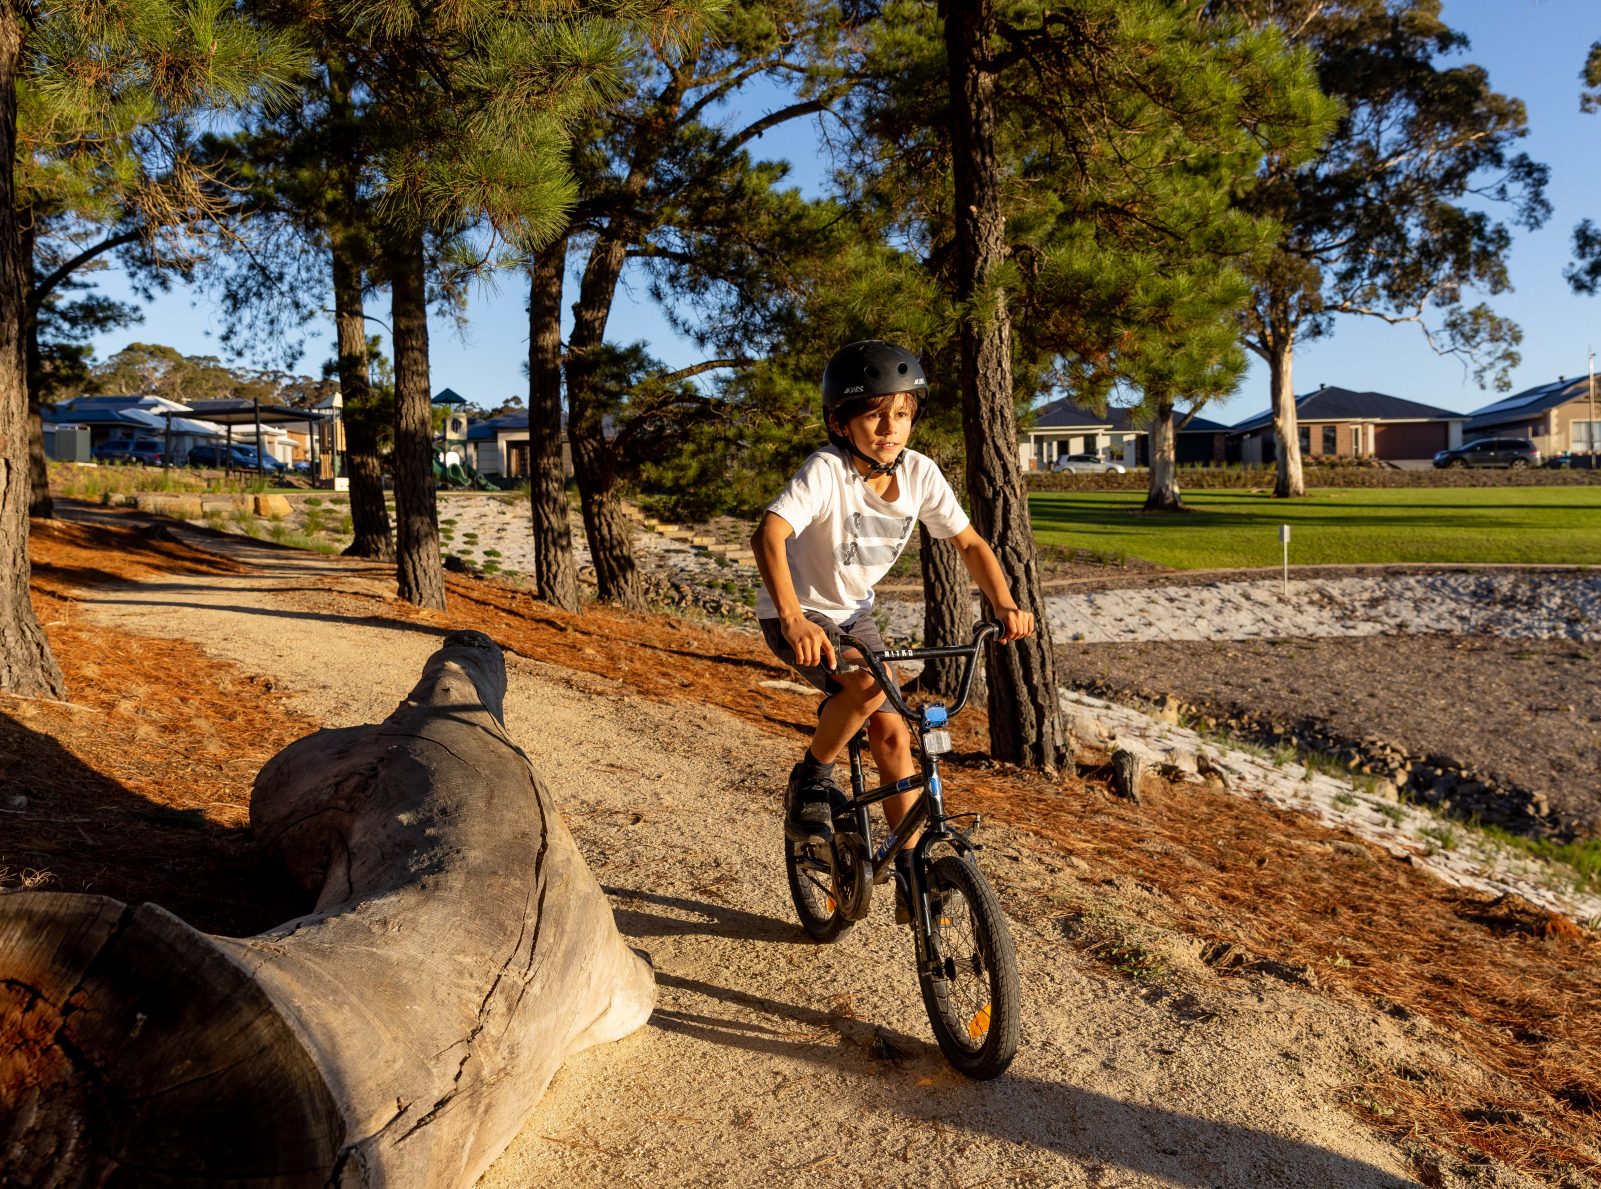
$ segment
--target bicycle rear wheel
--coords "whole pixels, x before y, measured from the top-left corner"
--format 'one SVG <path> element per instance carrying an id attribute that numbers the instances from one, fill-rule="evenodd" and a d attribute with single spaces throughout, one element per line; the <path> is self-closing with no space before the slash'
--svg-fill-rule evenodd
<path id="1" fill-rule="evenodd" d="M 808 936 L 819 942 L 832 942 L 854 923 L 842 914 L 834 893 L 830 861 L 827 846 L 798 842 L 785 838 L 785 862 L 789 888 L 799 921 Z"/>
<path id="2" fill-rule="evenodd" d="M 1014 946 L 997 898 L 980 871 L 959 856 L 945 855 L 928 869 L 931 922 L 930 949 L 940 958 L 937 967 L 923 972 L 920 980 L 924 1002 L 936 1039 L 947 1060 L 960 1072 L 975 1079 L 995 1078 L 1007 1068 L 1015 1055 L 1019 1036 L 1020 992 Z"/>

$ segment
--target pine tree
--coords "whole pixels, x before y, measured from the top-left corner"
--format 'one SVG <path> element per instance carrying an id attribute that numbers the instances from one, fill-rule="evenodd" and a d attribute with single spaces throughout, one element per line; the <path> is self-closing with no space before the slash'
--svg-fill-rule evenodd
<path id="1" fill-rule="evenodd" d="M 811 207 L 778 191 L 782 168 L 751 161 L 746 148 L 769 128 L 825 110 L 839 86 L 831 66 L 837 58 L 841 28 L 838 8 L 821 0 L 735 0 L 715 16 L 704 40 L 678 45 L 640 46 L 618 101 L 580 137 L 574 164 L 581 192 L 569 226 L 575 241 L 588 244 L 563 369 L 574 470 L 600 598 L 639 607 L 642 594 L 615 492 L 617 457 L 604 432 L 614 406 L 644 393 L 607 390 L 602 381 L 616 352 L 605 336 L 611 308 L 627 262 L 636 257 L 658 271 L 656 292 L 670 308 L 688 308 L 712 291 L 741 295 L 721 308 L 745 311 L 740 318 L 705 335 L 710 357 L 678 372 L 647 377 L 654 399 L 679 390 L 681 380 L 756 358 L 755 342 L 770 340 L 770 321 L 754 339 L 738 339 L 732 327 L 756 327 L 787 275 L 786 245 L 805 238 Z M 791 104 L 724 126 L 719 109 L 736 109 L 752 80 L 805 78 L 802 95 Z M 531 340 L 552 333 L 534 324 Z"/>
<path id="2" fill-rule="evenodd" d="M 69 137 L 58 127 L 55 151 L 95 152 L 97 130 L 127 128 L 131 111 L 153 122 L 171 113 L 273 98 L 299 70 L 300 60 L 290 41 L 262 34 L 213 4 L 131 0 L 112 4 L 65 3 L 49 8 L 0 6 L 0 282 L 0 468 L 17 477 L 30 474 L 25 336 L 28 317 L 28 261 L 21 257 L 17 167 L 19 109 L 23 94 L 36 91 L 60 111 L 72 112 Z M 28 483 L 8 482 L 0 485 L 0 688 L 12 694 L 62 696 L 63 679 L 29 603 L 27 539 Z"/>

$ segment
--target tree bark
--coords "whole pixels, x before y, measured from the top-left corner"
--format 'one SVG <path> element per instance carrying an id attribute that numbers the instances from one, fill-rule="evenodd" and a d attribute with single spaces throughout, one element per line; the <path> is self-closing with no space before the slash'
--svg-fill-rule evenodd
<path id="1" fill-rule="evenodd" d="M 988 646 L 986 659 L 991 748 L 996 758 L 1053 771 L 1066 760 L 1069 747 L 1060 707 L 1036 549 L 1018 455 L 1011 364 L 1010 320 L 1004 290 L 993 281 L 1006 252 L 998 168 L 994 156 L 995 72 L 987 51 L 995 29 L 991 0 L 941 0 L 951 102 L 956 222 L 955 251 L 957 304 L 963 309 L 960 346 L 967 484 L 976 530 L 992 545 L 1017 601 L 1037 614 L 1037 633 L 1008 647 Z"/>
<path id="2" fill-rule="evenodd" d="M 919 544 L 924 606 L 924 647 L 960 645 L 971 641 L 975 617 L 970 578 L 955 547 L 950 541 L 931 538 L 925 525 L 919 524 Z M 927 662 L 918 680 L 920 689 L 952 698 L 957 694 L 965 662 L 960 658 L 939 658 Z"/>
<path id="3" fill-rule="evenodd" d="M 1184 510 L 1177 476 L 1175 415 L 1172 400 L 1158 398 L 1152 425 L 1150 443 L 1150 476 L 1147 499 L 1144 505 L 1144 511 L 1178 512 Z"/>
<path id="4" fill-rule="evenodd" d="M 561 303 L 567 244 L 564 236 L 538 253 L 531 271 L 529 375 L 530 494 L 535 565 L 535 596 L 570 613 L 580 610 L 575 561 L 572 548 L 561 446 L 562 399 L 561 386 Z"/>
<path id="5" fill-rule="evenodd" d="M 433 456 L 423 231 L 419 229 L 394 234 L 387 255 L 392 301 L 391 327 L 394 344 L 395 397 L 393 467 L 397 530 L 397 569 L 399 597 L 424 608 L 444 609 L 446 601 L 438 528 Z"/>
<path id="6" fill-rule="evenodd" d="M 603 395 L 595 390 L 595 353 L 602 345 L 611 302 L 626 258 L 626 237 L 614 229 L 599 236 L 591 251 L 574 308 L 574 323 L 565 369 L 568 410 L 568 433 L 585 530 L 595 571 L 599 599 L 637 610 L 644 609 L 643 593 L 632 550 L 629 527 L 615 496 L 615 469 L 610 444 L 605 440 Z"/>
<path id="7" fill-rule="evenodd" d="M 1303 476 L 1297 413 L 1292 375 L 1293 332 L 1286 330 L 1272 335 L 1267 344 L 1272 400 L 1272 421 L 1276 443 L 1277 467 L 1274 495 L 1280 498 L 1296 498 L 1304 496 L 1306 492 Z"/>
<path id="8" fill-rule="evenodd" d="M 20 257 L 14 177 L 17 110 L 16 79 L 24 34 L 16 7 L 0 4 L 0 690 L 23 696 L 64 697 L 64 680 L 33 610 L 29 593 L 28 512 L 33 493 L 23 335 L 29 263 Z"/>
<path id="9" fill-rule="evenodd" d="M 290 745 L 264 767 L 255 784 L 250 815 L 257 836 L 317 898 L 314 910 L 253 939 L 202 935 L 154 904 L 131 908 L 97 896 L 27 893 L 0 898 L 0 1148 L 6 1173 L 22 1184 L 178 1184 L 470 1186 L 517 1133 L 556 1070 L 569 1055 L 638 1029 L 652 1011 L 655 989 L 649 969 L 619 936 L 609 907 L 527 758 L 508 738 L 499 716 L 506 675 L 500 649 L 478 632 L 452 634 L 427 663 L 418 686 L 382 725 L 323 731 Z"/>
<path id="10" fill-rule="evenodd" d="M 389 561 L 395 557 L 391 527 L 384 495 L 377 426 L 368 377 L 368 355 L 360 267 L 353 253 L 348 232 L 336 228 L 332 232 L 331 262 L 338 350 L 338 374 L 346 415 L 344 420 L 351 515 L 354 537 L 343 555 Z"/>

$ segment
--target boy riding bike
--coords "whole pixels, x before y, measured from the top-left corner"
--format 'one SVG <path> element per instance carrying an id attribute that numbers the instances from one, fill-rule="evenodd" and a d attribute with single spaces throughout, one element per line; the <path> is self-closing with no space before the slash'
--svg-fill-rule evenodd
<path id="1" fill-rule="evenodd" d="M 832 805 L 843 795 L 833 772 L 840 753 L 866 723 L 869 744 L 881 781 L 891 782 L 914 774 L 910 730 L 865 669 L 834 673 L 840 662 L 859 659 L 853 651 L 840 658 L 836 640 L 845 632 L 878 651 L 884 648 L 872 615 L 875 585 L 896 561 L 919 520 L 935 539 L 950 539 L 1003 627 L 1002 644 L 1033 634 L 1034 616 L 1016 605 L 992 550 L 976 533 L 937 464 L 906 445 L 926 401 L 927 381 L 918 359 L 905 348 L 870 339 L 843 347 L 829 360 L 822 377 L 822 404 L 830 446 L 812 454 L 766 511 L 751 541 L 764 586 L 756 607 L 765 638 L 774 653 L 827 695 L 811 745 L 791 773 L 787 792 L 786 831 L 794 837 L 821 841 L 831 828 Z M 919 794 L 910 792 L 883 802 L 889 826 L 893 831 Z"/>

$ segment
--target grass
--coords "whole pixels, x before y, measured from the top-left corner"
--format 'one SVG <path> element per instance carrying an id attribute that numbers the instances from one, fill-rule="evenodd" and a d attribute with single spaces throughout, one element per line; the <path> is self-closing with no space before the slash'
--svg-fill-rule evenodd
<path id="1" fill-rule="evenodd" d="M 1468 562 L 1601 564 L 1601 486 L 1527 488 L 1314 489 L 1302 500 L 1276 500 L 1263 492 L 1205 491 L 1186 494 L 1187 514 L 1145 514 L 1142 492 L 1039 492 L 1029 496 L 1033 525 L 1041 546 L 1130 556 L 1178 569 L 1264 567 L 1280 564 L 1279 525 L 1291 525 L 1291 564 L 1436 563 Z"/>
<path id="2" fill-rule="evenodd" d="M 1555 864 L 1571 872 L 1573 884 L 1578 890 L 1592 892 L 1601 891 L 1601 839 L 1580 839 L 1564 842 L 1515 834 L 1492 825 L 1476 823 L 1474 828 L 1493 842 L 1505 848 L 1529 854 L 1548 863 Z"/>

